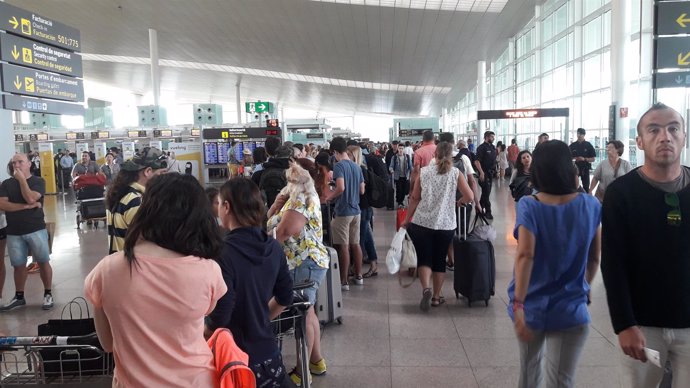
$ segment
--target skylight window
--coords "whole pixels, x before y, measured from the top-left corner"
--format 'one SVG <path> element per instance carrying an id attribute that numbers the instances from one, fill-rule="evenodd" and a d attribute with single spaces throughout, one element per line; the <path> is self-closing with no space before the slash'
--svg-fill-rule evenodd
<path id="1" fill-rule="evenodd" d="M 436 10 L 466 12 L 487 13 L 500 13 L 509 0 L 309 0 L 318 2 L 357 5 L 375 6 L 408 9 Z"/>
<path id="2" fill-rule="evenodd" d="M 161 59 L 158 64 L 163 67 L 168 67 L 212 71 L 240 74 L 262 77 L 336 86 L 377 90 L 407 92 L 448 94 L 452 88 L 449 87 L 425 85 L 426 86 L 397 84 L 363 82 L 355 80 L 348 80 L 281 72 L 259 69 L 206 63 L 183 61 Z M 87 61 L 92 61 L 150 65 L 150 59 L 143 57 L 136 57 L 109 55 L 82 53 L 82 60 Z"/>

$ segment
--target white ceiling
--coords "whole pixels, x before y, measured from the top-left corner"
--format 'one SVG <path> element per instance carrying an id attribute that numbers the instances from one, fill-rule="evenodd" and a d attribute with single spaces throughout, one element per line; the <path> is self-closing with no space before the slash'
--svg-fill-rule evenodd
<path id="1" fill-rule="evenodd" d="M 533 17 L 536 0 L 509 0 L 501 12 L 495 12 L 507 0 L 7 0 L 7 2 L 80 29 L 84 56 L 84 78 L 141 94 L 151 92 L 148 28 L 157 29 L 161 67 L 161 90 L 181 103 L 210 102 L 235 106 L 235 84 L 240 80 L 242 101 L 262 100 L 275 102 L 281 105 L 348 113 L 383 113 L 401 116 L 438 115 L 449 98 L 457 98 L 476 84 L 477 61 L 494 59 L 506 47 L 508 38 L 514 35 Z M 465 12 L 458 9 L 469 9 L 481 12 Z"/>

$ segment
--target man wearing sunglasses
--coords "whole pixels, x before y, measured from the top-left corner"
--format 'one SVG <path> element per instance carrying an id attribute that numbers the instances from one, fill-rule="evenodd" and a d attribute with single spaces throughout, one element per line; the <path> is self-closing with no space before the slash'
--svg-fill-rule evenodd
<path id="1" fill-rule="evenodd" d="M 156 148 L 145 147 L 140 153 L 123 163 L 118 174 L 109 188 L 106 197 L 106 215 L 107 219 L 109 252 L 111 254 L 124 249 L 124 240 L 127 230 L 139 208 L 145 187 L 149 180 L 157 175 L 167 172 L 167 164 L 166 155 Z"/>
<path id="2" fill-rule="evenodd" d="M 626 358 L 624 362 L 625 376 L 630 379 L 626 387 L 656 387 L 663 378 L 664 370 L 647 361 L 650 356 L 648 349 L 658 351 L 662 367 L 669 359 L 673 372 L 673 387 L 690 387 L 690 187 L 690 168 L 680 165 L 681 154 L 686 143 L 685 121 L 676 110 L 658 102 L 641 116 L 637 128 L 637 147 L 644 151 L 644 165 L 619 178 L 607 188 L 603 202 L 602 257 L 601 267 L 613 327 Z"/>

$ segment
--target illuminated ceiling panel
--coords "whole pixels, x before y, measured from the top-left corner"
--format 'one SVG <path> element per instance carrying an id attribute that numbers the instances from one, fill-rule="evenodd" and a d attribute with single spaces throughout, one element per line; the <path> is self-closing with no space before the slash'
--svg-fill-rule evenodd
<path id="1" fill-rule="evenodd" d="M 464 12 L 489 13 L 500 13 L 509 0 L 309 0 L 318 2 L 344 4 L 387 7 L 405 9 L 438 10 Z"/>

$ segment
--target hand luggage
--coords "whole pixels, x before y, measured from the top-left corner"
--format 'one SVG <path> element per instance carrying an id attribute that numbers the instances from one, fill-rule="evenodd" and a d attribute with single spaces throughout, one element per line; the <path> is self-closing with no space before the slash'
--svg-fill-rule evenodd
<path id="1" fill-rule="evenodd" d="M 102 197 L 98 199 L 84 200 L 80 202 L 80 212 L 82 220 L 88 220 L 107 217 L 106 216 L 105 201 Z"/>
<path id="2" fill-rule="evenodd" d="M 113 357 L 101 357 L 98 351 L 87 349 L 76 352 L 66 352 L 67 348 L 48 348 L 39 351 L 44 362 L 43 367 L 45 374 L 58 373 L 88 375 L 102 375 L 104 370 L 113 370 Z M 94 320 L 91 316 L 88 305 L 85 299 L 81 297 L 76 297 L 63 308 L 60 319 L 49 319 L 47 323 L 38 325 L 38 336 L 48 336 L 52 335 L 65 336 L 78 336 L 91 334 L 96 332 Z M 75 311 L 79 311 L 78 316 L 73 315 Z M 99 342 L 96 347 L 102 350 Z"/>
<path id="3" fill-rule="evenodd" d="M 454 253 L 454 290 L 458 299 L 460 294 L 467 298 L 469 307 L 473 301 L 484 300 L 486 307 L 490 298 L 495 292 L 495 258 L 493 244 L 489 241 L 480 239 L 470 231 L 469 235 L 465 232 L 463 236 L 458 235 L 454 237 L 453 241 Z M 466 208 L 462 207 L 463 211 L 466 212 Z"/>
<path id="4" fill-rule="evenodd" d="M 342 294 L 338 256 L 336 250 L 330 247 L 326 247 L 330 256 L 330 265 L 325 277 L 320 286 L 317 292 L 315 307 L 316 314 L 321 323 L 326 324 L 336 321 L 338 324 L 342 324 L 343 305 L 342 300 Z"/>

